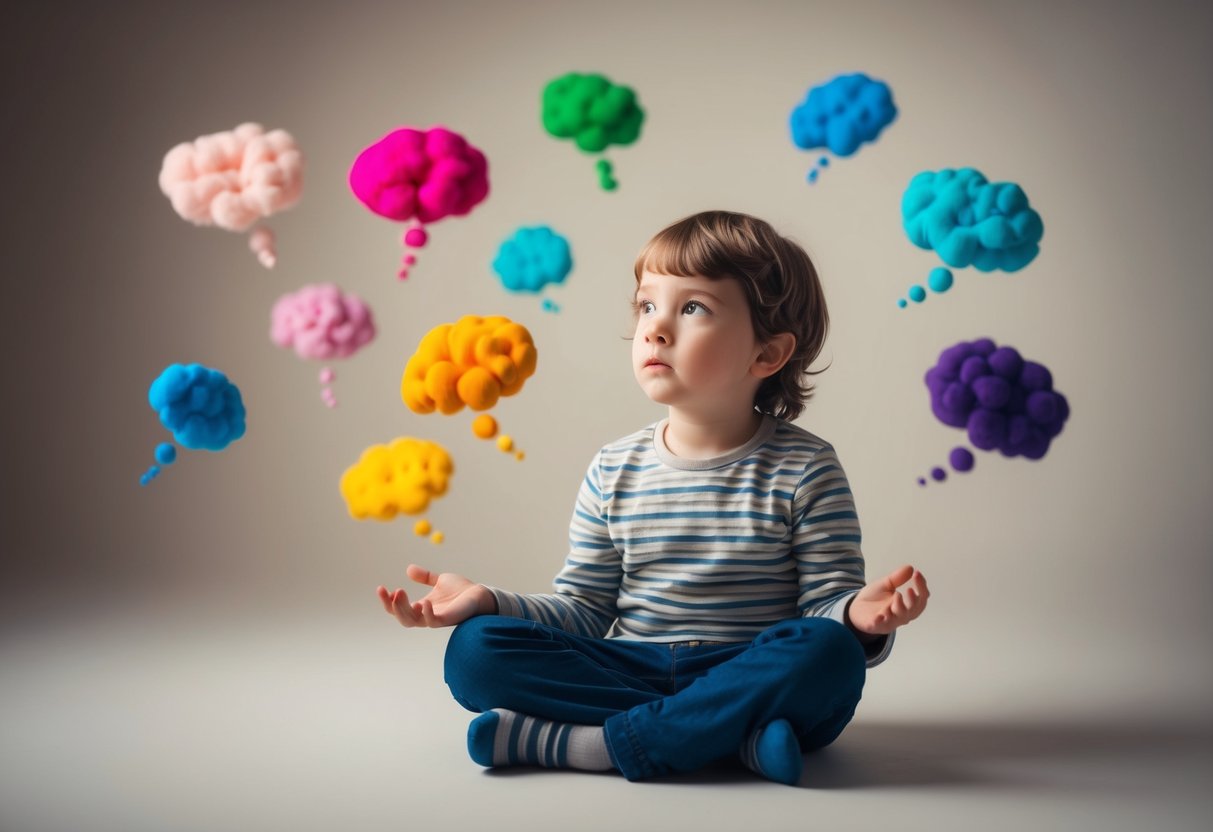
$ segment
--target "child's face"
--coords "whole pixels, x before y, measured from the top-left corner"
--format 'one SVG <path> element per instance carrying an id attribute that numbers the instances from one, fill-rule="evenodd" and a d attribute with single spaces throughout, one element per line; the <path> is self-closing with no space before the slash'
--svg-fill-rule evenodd
<path id="1" fill-rule="evenodd" d="M 749 307 L 742 287 L 734 280 L 657 274 L 645 270 L 635 297 L 636 327 L 632 349 L 634 374 L 643 391 L 655 402 L 685 409 L 709 417 L 732 410 L 751 409 L 754 395 L 762 379 L 749 372 L 761 350 L 754 333 Z"/>

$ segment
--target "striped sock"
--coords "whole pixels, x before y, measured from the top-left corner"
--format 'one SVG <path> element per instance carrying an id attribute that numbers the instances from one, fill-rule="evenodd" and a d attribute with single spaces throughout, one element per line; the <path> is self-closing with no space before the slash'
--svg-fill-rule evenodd
<path id="1" fill-rule="evenodd" d="M 494 709 L 480 715 L 471 722 L 468 733 L 468 751 L 474 761 L 485 767 L 523 765 L 602 771 L 614 769 L 607 749 L 604 729 L 600 726 L 575 725 L 539 719 L 505 709 Z"/>
<path id="2" fill-rule="evenodd" d="M 755 730 L 741 746 L 740 753 L 742 762 L 753 771 L 773 781 L 794 786 L 800 779 L 803 763 L 802 753 L 794 731 L 786 719 L 777 719 L 762 728 Z"/>

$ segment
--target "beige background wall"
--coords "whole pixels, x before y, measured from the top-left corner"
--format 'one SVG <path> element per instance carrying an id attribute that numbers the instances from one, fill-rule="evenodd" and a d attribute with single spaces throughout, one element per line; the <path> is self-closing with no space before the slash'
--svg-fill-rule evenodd
<path id="1" fill-rule="evenodd" d="M 47 624 L 135 611 L 152 631 L 184 604 L 203 626 L 241 615 L 270 624 L 285 616 L 350 617 L 366 628 L 389 627 L 371 596 L 376 583 L 400 584 L 409 560 L 521 590 L 545 591 L 564 554 L 567 517 L 586 462 L 600 445 L 662 415 L 631 381 L 627 342 L 632 256 L 654 231 L 686 213 L 716 207 L 755 213 L 806 245 L 820 266 L 833 318 L 828 370 L 801 424 L 834 442 L 855 486 L 872 576 L 909 560 L 926 571 L 934 591 L 929 612 L 902 640 L 884 701 L 941 712 L 1010 710 L 1030 691 L 1061 713 L 1127 707 L 1208 715 L 1213 482 L 1209 443 L 1213 294 L 1209 278 L 1211 13 L 1200 4 L 1068 3 L 359 3 L 29 4 L 5 13 L 2 49 L 4 184 L 3 460 L 0 464 L 3 634 L 10 647 Z M 913 483 L 963 437 L 932 418 L 921 376 L 944 346 L 985 334 L 1049 365 L 1074 414 L 1042 463 L 980 455 L 975 472 L 923 490 Z M 275 219 L 281 265 L 264 272 L 241 236 L 180 221 L 155 185 L 161 157 L 173 144 L 250 120 L 292 131 L 308 159 L 303 201 Z M 940 261 L 911 245 L 900 228 L 899 197 L 917 171 L 970 165 L 1023 186 L 1047 226 L 1039 258 L 1017 275 L 958 272 L 954 290 L 904 312 L 894 302 Z M 462 132 L 489 155 L 492 195 L 468 217 L 438 222 L 410 280 L 397 283 L 398 229 L 361 208 L 344 182 L 356 152 L 395 126 L 442 123 Z M 509 315 L 531 328 L 541 352 L 537 376 L 495 412 L 529 457 L 520 464 L 470 436 L 470 415 L 416 417 L 398 399 L 399 372 L 427 328 L 467 313 Z M 450 493 L 428 513 L 448 542 L 437 548 L 411 534 L 410 523 L 357 523 L 347 517 L 336 479 L 367 444 L 418 435 L 446 444 L 459 466 Z M 220 455 L 189 451 L 147 489 L 137 483 L 166 433 L 145 402 L 148 384 L 175 360 L 222 368 L 243 390 L 249 434 Z M 638 144 L 611 152 L 621 189 L 599 191 L 590 158 L 544 134 L 537 99 L 546 80 L 571 69 L 599 71 L 636 89 L 648 116 Z M 280 293 L 331 280 L 372 303 L 381 329 L 373 345 L 337 366 L 339 409 L 320 403 L 317 367 L 269 343 L 268 310 Z M 878 142 L 805 183 L 814 155 L 795 149 L 785 122 L 809 86 L 853 70 L 889 81 L 901 114 Z M 500 241 L 519 225 L 544 222 L 571 239 L 576 265 L 551 314 L 501 289 L 488 267 Z"/>

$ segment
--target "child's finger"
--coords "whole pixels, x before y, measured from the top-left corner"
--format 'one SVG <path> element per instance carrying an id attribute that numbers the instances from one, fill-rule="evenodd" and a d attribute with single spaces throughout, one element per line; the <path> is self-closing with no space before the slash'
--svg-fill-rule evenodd
<path id="1" fill-rule="evenodd" d="M 424 600 L 421 602 L 422 606 L 422 617 L 427 627 L 436 627 L 438 625 L 435 619 L 432 602 L 428 600 Z"/>
<path id="2" fill-rule="evenodd" d="M 391 597 L 385 586 L 380 585 L 377 589 L 377 595 L 381 602 L 384 608 L 388 613 L 392 613 Z"/>
<path id="3" fill-rule="evenodd" d="M 435 586 L 438 579 L 438 575 L 422 567 L 415 564 L 411 564 L 406 568 L 406 573 L 410 579 L 416 582 L 431 586 Z"/>
<path id="4" fill-rule="evenodd" d="M 418 626 L 418 621 L 412 607 L 409 603 L 407 595 L 402 589 L 398 589 L 393 595 L 392 602 L 393 612 L 402 625 L 409 627 Z"/>

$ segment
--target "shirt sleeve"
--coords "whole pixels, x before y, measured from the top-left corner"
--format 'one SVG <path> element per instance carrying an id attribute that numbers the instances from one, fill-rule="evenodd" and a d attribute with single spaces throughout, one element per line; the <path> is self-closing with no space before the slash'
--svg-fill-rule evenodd
<path id="1" fill-rule="evenodd" d="M 536 621 L 579 635 L 590 637 L 603 637 L 617 618 L 617 602 L 623 574 L 622 555 L 609 535 L 603 495 L 600 465 L 601 451 L 591 463 L 580 488 L 570 525 L 569 552 L 563 567 L 554 580 L 554 594 L 520 594 L 488 586 L 497 601 L 499 614 L 512 617 Z"/>
<path id="2" fill-rule="evenodd" d="M 798 607 L 803 617 L 826 617 L 846 625 L 846 611 L 849 602 L 865 584 L 864 559 L 861 550 L 861 533 L 851 488 L 833 448 L 826 445 L 807 466 L 794 496 L 792 553 L 797 563 L 799 591 Z M 884 661 L 891 652 L 894 636 L 890 634 L 864 646 L 868 667 L 874 667 Z"/>

